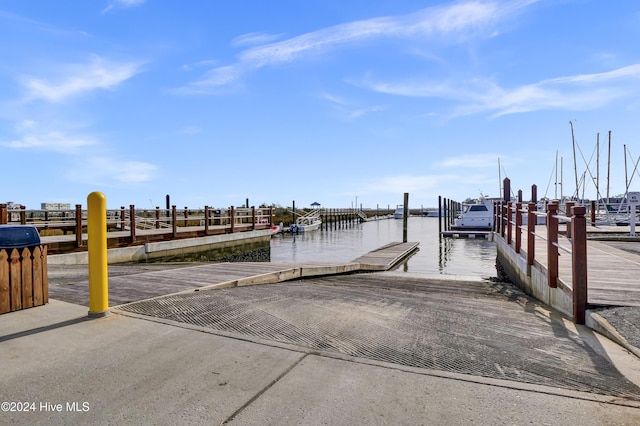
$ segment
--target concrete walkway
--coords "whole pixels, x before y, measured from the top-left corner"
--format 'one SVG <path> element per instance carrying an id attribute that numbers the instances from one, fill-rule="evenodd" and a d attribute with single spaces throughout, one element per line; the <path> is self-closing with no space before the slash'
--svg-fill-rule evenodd
<path id="1" fill-rule="evenodd" d="M 203 322 L 195 311 L 181 319 L 167 319 L 157 311 L 135 311 L 127 305 L 117 308 L 106 318 L 87 320 L 87 307 L 55 300 L 44 306 L 0 316 L 0 395 L 2 424 L 233 424 L 245 425 L 462 424 L 554 424 L 607 425 L 640 424 L 640 361 L 619 346 L 585 327 L 577 326 L 507 285 L 480 281 L 467 282 L 381 273 L 344 277 L 314 278 L 295 282 L 192 292 L 187 306 L 198 307 L 205 302 L 211 323 Z M 309 342 L 276 335 L 287 327 L 264 328 L 275 318 L 298 330 L 305 330 L 330 345 L 320 348 Z M 353 348 L 388 347 L 375 343 L 385 337 L 403 340 L 404 344 L 390 343 L 407 359 L 376 357 L 373 352 L 351 352 Z M 245 330 L 238 326 L 242 313 L 220 326 L 212 326 L 216 318 L 229 318 L 230 307 L 239 308 L 232 298 L 241 296 L 253 318 Z M 456 351 L 439 358 L 439 352 L 463 343 L 477 349 Z M 559 374 L 542 372 L 561 365 L 567 380 L 558 380 Z M 431 360 L 455 358 L 451 369 Z M 378 339 L 352 340 L 373 330 Z M 268 297 L 258 304 L 257 291 Z M 162 300 L 171 300 L 159 297 L 155 304 L 168 307 Z M 333 326 L 315 327 L 328 320 Z M 251 291 L 251 299 L 237 291 Z M 255 335 L 255 330 L 268 330 L 267 334 Z M 488 375 L 478 364 L 496 373 Z M 290 292 L 296 289 L 312 297 Z M 200 318 L 192 324 L 184 318 Z"/>

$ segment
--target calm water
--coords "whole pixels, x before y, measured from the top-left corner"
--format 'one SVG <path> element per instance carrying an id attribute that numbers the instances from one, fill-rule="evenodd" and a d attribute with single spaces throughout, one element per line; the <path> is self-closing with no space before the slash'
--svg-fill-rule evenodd
<path id="1" fill-rule="evenodd" d="M 293 235 L 286 234 L 273 237 L 271 243 L 271 262 L 331 261 L 336 262 L 348 262 L 388 243 L 402 241 L 402 220 L 390 219 L 351 225 L 341 229 L 316 231 L 305 234 Z M 439 240 L 438 233 L 438 219 L 426 217 L 410 217 L 408 221 L 408 241 L 419 242 L 419 251 L 398 268 L 398 272 L 425 274 L 438 274 L 489 277 L 496 276 L 495 264 L 496 258 L 495 244 L 484 239 L 457 239 L 447 238 Z"/>

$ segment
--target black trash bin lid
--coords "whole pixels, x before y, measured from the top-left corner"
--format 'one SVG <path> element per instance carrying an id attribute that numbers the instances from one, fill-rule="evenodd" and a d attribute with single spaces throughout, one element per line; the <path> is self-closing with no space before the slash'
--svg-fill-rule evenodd
<path id="1" fill-rule="evenodd" d="M 0 249 L 10 249 L 37 246 L 41 244 L 40 237 L 36 227 L 28 225 L 0 225 Z"/>

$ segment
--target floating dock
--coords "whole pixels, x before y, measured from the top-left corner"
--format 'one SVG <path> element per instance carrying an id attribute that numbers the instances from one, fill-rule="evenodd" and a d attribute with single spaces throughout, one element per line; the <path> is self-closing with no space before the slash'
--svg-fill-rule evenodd
<path id="1" fill-rule="evenodd" d="M 460 238 L 477 238 L 490 239 L 491 237 L 492 231 L 477 231 L 467 230 L 469 231 L 461 230 L 449 230 L 447 231 L 443 231 L 439 234 L 443 237 Z"/>

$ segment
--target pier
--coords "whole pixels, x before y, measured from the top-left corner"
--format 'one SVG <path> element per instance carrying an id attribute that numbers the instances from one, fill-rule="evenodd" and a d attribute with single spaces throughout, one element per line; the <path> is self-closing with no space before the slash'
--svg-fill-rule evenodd
<path id="1" fill-rule="evenodd" d="M 610 306 L 640 306 L 640 289 L 637 284 L 640 273 L 640 253 L 627 250 L 619 243 L 624 243 L 624 238 L 617 237 L 613 244 L 602 239 L 607 232 L 620 233 L 620 227 L 595 226 L 587 225 L 586 208 L 568 203 L 566 212 L 558 212 L 558 203 L 550 202 L 546 212 L 538 212 L 536 203 L 522 203 L 504 202 L 496 205 L 496 229 L 494 236 L 498 251 L 498 260 L 511 280 L 525 291 L 569 316 L 579 323 L 584 323 L 586 309 Z M 538 225 L 536 217 L 543 215 L 546 219 L 546 225 Z M 592 240 L 589 235 L 598 237 Z M 633 244 L 635 240 L 630 239 L 629 243 Z"/>
<path id="2" fill-rule="evenodd" d="M 149 243 L 246 232 L 260 230 L 269 230 L 272 225 L 273 211 L 272 207 L 245 207 L 211 208 L 207 205 L 202 209 L 177 209 L 175 205 L 168 209 L 139 209 L 132 205 L 127 209 L 107 209 L 107 244 L 109 248 L 139 246 Z M 47 236 L 48 253 L 53 254 L 86 251 L 87 245 L 87 211 L 82 209 L 82 205 L 76 205 L 75 210 L 8 210 L 6 204 L 0 204 L 0 224 L 14 224 L 33 225 L 43 234 L 48 234 L 52 230 L 63 235 Z"/>

